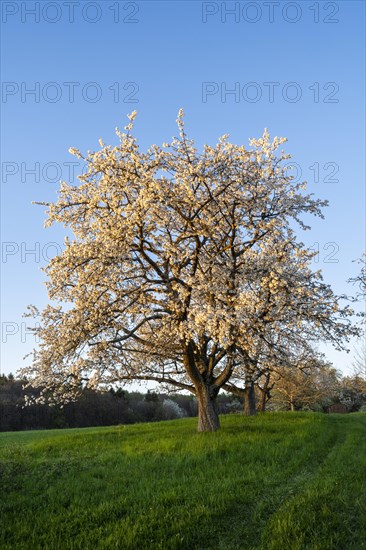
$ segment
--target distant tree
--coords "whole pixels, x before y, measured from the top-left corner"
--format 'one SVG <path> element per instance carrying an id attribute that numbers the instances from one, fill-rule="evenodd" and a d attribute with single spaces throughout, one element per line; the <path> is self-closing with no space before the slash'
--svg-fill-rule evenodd
<path id="1" fill-rule="evenodd" d="M 326 363 L 322 362 L 319 358 L 306 359 L 308 360 L 302 360 L 292 369 L 287 368 L 277 369 L 274 382 L 271 405 L 276 408 L 294 411 L 307 409 L 320 411 L 324 410 L 337 399 L 340 386 L 340 377 L 336 370 Z"/>
<path id="2" fill-rule="evenodd" d="M 176 402 L 169 398 L 167 398 L 163 400 L 162 404 L 163 414 L 163 418 L 164 420 L 180 418 L 186 416 L 185 412 Z"/>
<path id="3" fill-rule="evenodd" d="M 357 289 L 355 299 L 359 299 L 364 300 L 366 299 L 366 253 L 365 251 L 357 262 L 362 265 L 359 274 L 349 279 L 349 282 L 356 285 Z"/>
<path id="4" fill-rule="evenodd" d="M 159 394 L 153 391 L 149 390 L 145 396 L 145 401 L 152 402 L 159 402 Z"/>
<path id="5" fill-rule="evenodd" d="M 355 350 L 353 365 L 356 377 L 366 380 L 366 254 L 365 252 L 357 262 L 362 265 L 359 274 L 349 279 L 349 282 L 356 286 L 357 290 L 353 299 L 356 302 L 361 302 L 363 306 L 362 310 L 357 314 L 361 319 L 360 324 L 362 328 L 361 335 L 358 347 Z"/>
<path id="6" fill-rule="evenodd" d="M 277 321 L 276 331 L 271 327 L 271 323 L 267 324 L 265 339 L 267 346 L 262 345 L 257 350 L 257 355 L 253 357 L 249 366 L 244 365 L 235 372 L 232 378 L 225 386 L 226 390 L 241 397 L 244 403 L 244 414 L 252 415 L 259 411 L 264 412 L 268 403 L 274 392 L 278 395 L 277 387 L 280 380 L 287 381 L 290 387 L 293 383 L 298 384 L 302 381 L 307 384 L 317 376 L 319 368 L 323 368 L 326 363 L 323 356 L 317 352 L 315 348 L 319 334 L 316 324 L 310 333 L 309 326 L 301 327 L 301 331 L 297 330 L 290 324 L 291 312 L 287 312 L 288 316 L 286 322 L 281 324 Z M 303 378 L 304 372 L 310 375 Z M 310 369 L 314 369 L 314 373 L 309 373 Z"/>
<path id="7" fill-rule="evenodd" d="M 360 345 L 356 348 L 354 358 L 353 364 L 354 370 L 355 375 L 366 381 L 366 343 L 364 337 Z"/>
<path id="8" fill-rule="evenodd" d="M 100 141 L 101 150 L 84 156 L 74 148 L 70 151 L 87 164 L 87 172 L 79 177 L 82 185 L 74 186 L 62 183 L 57 203 L 44 203 L 48 209 L 47 225 L 62 223 L 74 234 L 73 240 L 65 239 L 65 250 L 50 261 L 46 269 L 50 304 L 42 312 L 37 333 L 42 341 L 31 365 L 21 371 L 33 383 L 43 388 L 38 401 L 67 402 L 77 398 L 83 388 L 108 387 L 115 382 L 149 380 L 191 391 L 198 399 L 198 431 L 210 431 L 218 429 L 217 394 L 243 366 L 248 373 L 255 364 L 259 340 L 269 349 L 276 345 L 273 338 L 266 340 L 266 325 L 272 323 L 272 331 L 303 332 L 342 345 L 350 333 L 349 308 L 338 309 L 337 298 L 328 286 L 322 283 L 320 274 L 311 272 L 309 265 L 311 254 L 296 239 L 293 227 L 295 221 L 305 228 L 300 216 L 311 214 L 322 217 L 321 208 L 327 203 L 303 193 L 304 184 L 294 183 L 283 162 L 290 156 L 276 150 L 287 140 L 275 137 L 272 142 L 266 130 L 262 138 L 250 140 L 250 149 L 229 143 L 227 134 L 213 147 L 206 145 L 200 154 L 184 131 L 182 110 L 178 117 L 179 136 L 161 147 L 154 145 L 145 152 L 140 152 L 136 139 L 131 135 L 133 112 L 125 133 L 117 132 L 121 142 L 113 148 Z"/>
<path id="9" fill-rule="evenodd" d="M 337 397 L 338 397 L 337 401 L 342 404 L 346 406 L 349 412 L 355 412 L 359 410 L 364 405 L 366 405 L 366 380 L 357 374 L 353 376 L 347 376 L 342 379 L 341 386 Z"/>

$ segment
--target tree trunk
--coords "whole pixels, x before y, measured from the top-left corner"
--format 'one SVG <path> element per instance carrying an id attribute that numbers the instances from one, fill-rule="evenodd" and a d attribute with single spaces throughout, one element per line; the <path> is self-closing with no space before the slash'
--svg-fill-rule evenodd
<path id="1" fill-rule="evenodd" d="M 267 396 L 267 391 L 266 389 L 262 389 L 261 392 L 260 409 L 261 412 L 265 412 L 266 408 Z"/>
<path id="2" fill-rule="evenodd" d="M 269 385 L 270 379 L 270 374 L 265 375 L 265 382 L 262 387 L 258 386 L 261 392 L 261 397 L 259 406 L 259 410 L 262 412 L 266 412 L 266 405 L 270 398 L 270 392 L 273 387 L 273 384 L 270 389 Z"/>
<path id="3" fill-rule="evenodd" d="M 205 432 L 216 431 L 220 426 L 219 415 L 218 417 L 216 402 L 217 393 L 213 394 L 207 386 L 202 386 L 197 389 L 198 411 L 198 432 Z"/>
<path id="4" fill-rule="evenodd" d="M 248 384 L 244 391 L 244 414 L 247 415 L 255 415 L 256 413 L 256 404 L 255 389 L 254 382 L 248 382 Z"/>

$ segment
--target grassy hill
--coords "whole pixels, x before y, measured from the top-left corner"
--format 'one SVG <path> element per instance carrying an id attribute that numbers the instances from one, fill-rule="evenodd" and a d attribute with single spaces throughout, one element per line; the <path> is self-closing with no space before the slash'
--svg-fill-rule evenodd
<path id="1" fill-rule="evenodd" d="M 366 547 L 366 413 L 330 416 L 310 413 L 272 413 L 250 418 L 234 415 L 222 417 L 222 429 L 216 433 L 195 434 L 197 419 L 114 427 L 9 433 L 0 434 L 0 549 L 121 549 L 125 550 L 174 549 L 263 549 L 360 550 Z"/>

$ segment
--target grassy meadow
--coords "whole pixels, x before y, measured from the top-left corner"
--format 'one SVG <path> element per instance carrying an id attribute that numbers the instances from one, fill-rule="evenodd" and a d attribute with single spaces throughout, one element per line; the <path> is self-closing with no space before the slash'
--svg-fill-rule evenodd
<path id="1" fill-rule="evenodd" d="M 215 433 L 195 433 L 197 419 L 185 419 L 166 422 L 112 427 L 7 433 L 0 434 L 0 550 L 25 549 L 115 549 L 132 550 L 211 549 L 360 550 L 366 547 L 366 414 L 326 415 L 311 413 L 268 413 L 254 417 L 236 415 L 222 416 L 222 429 Z"/>

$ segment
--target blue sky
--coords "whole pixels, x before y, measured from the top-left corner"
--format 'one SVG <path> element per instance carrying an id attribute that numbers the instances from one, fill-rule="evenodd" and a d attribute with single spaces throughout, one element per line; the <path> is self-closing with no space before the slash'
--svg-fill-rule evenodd
<path id="1" fill-rule="evenodd" d="M 70 166 L 76 159 L 67 152 L 71 145 L 83 151 L 97 148 L 100 136 L 108 143 L 117 141 L 113 130 L 126 124 L 126 114 L 136 109 L 138 113 L 135 130 L 143 147 L 169 140 L 176 132 L 176 116 L 180 106 L 185 109 L 187 131 L 199 144 L 216 142 L 218 136 L 229 133 L 233 142 L 248 144 L 248 138 L 260 136 L 266 126 L 272 135 L 286 136 L 289 140 L 287 148 L 300 168 L 302 178 L 309 182 L 308 189 L 330 201 L 323 220 L 312 220 L 312 232 L 301 233 L 300 239 L 319 250 L 319 261 L 313 267 L 323 269 L 325 279 L 337 293 L 351 293 L 353 289 L 345 281 L 359 270 L 353 260 L 360 256 L 365 247 L 364 101 L 365 89 L 365 5 L 364 1 L 330 2 L 160 2 L 76 1 L 72 4 L 58 0 L 54 2 L 2 2 L 2 173 L 1 188 L 2 264 L 2 342 L 1 371 L 7 373 L 23 366 L 22 357 L 34 346 L 33 337 L 26 334 L 22 314 L 30 302 L 43 308 L 47 298 L 41 266 L 63 244 L 63 227 L 43 229 L 44 208 L 32 205 L 30 201 L 55 200 L 60 178 L 71 182 L 74 168 L 76 177 L 82 167 Z M 353 357 L 327 349 L 327 355 L 336 367 L 348 373 Z"/>

